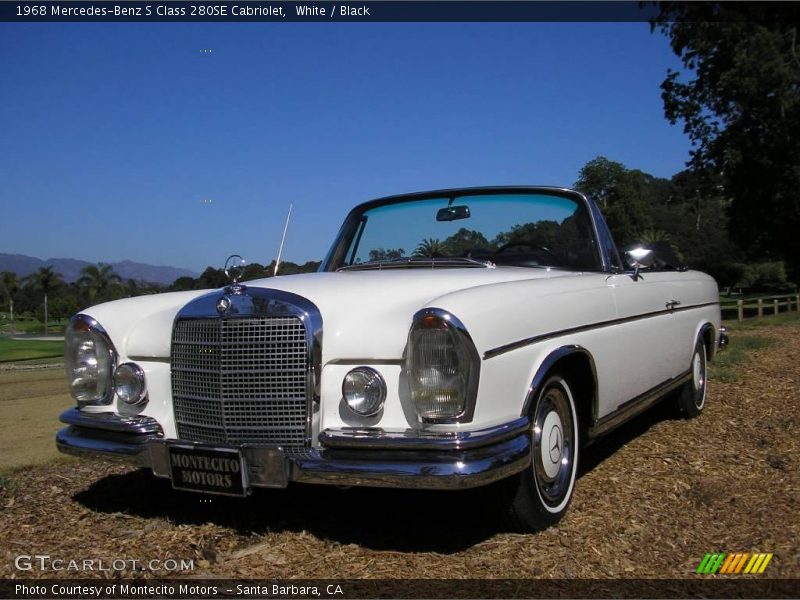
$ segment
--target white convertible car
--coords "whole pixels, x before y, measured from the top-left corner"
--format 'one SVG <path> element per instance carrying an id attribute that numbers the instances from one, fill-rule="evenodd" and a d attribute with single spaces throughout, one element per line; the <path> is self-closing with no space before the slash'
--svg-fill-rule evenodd
<path id="1" fill-rule="evenodd" d="M 680 267 L 668 252 L 640 247 L 630 250 L 625 267 L 597 205 L 578 192 L 549 186 L 442 190 L 383 198 L 353 208 L 317 273 L 239 282 L 241 265 L 227 265 L 231 283 L 224 289 L 171 293 L 120 300 L 92 307 L 73 318 L 66 337 L 67 375 L 77 407 L 64 413 L 56 445 L 65 453 L 126 459 L 172 481 L 176 489 L 245 496 L 254 488 L 284 488 L 291 482 L 458 490 L 506 480 L 509 510 L 522 527 L 535 531 L 562 517 L 572 497 L 580 448 L 664 397 L 676 402 L 688 417 L 700 414 L 706 398 L 706 364 L 727 341 L 720 317 L 717 283 L 707 275 Z"/>

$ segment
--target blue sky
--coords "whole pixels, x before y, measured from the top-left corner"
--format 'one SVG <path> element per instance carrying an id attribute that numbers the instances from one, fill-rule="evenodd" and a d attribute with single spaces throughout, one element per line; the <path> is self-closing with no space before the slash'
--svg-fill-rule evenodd
<path id="1" fill-rule="evenodd" d="M 124 259 L 201 270 L 208 265 L 221 266 L 228 254 L 239 253 L 252 262 L 267 263 L 275 257 L 289 201 L 295 204 L 283 257 L 296 262 L 322 258 L 347 211 L 355 204 L 379 196 L 441 187 L 508 184 L 573 185 L 580 167 L 599 154 L 665 178 L 684 168 L 690 145 L 680 128 L 664 120 L 659 85 L 669 67 L 680 67 L 663 36 L 650 33 L 647 23 L 381 24 L 290 23 L 0 24 L 0 252 L 111 262 Z"/>

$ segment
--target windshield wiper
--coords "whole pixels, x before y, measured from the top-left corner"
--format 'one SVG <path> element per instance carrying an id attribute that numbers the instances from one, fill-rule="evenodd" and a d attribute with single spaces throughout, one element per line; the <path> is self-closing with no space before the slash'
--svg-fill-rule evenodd
<path id="1" fill-rule="evenodd" d="M 336 271 L 367 270 L 376 270 L 406 268 L 419 268 L 430 267 L 431 269 L 438 268 L 495 268 L 495 264 L 491 261 L 464 257 L 404 257 L 387 260 L 380 260 L 354 264 L 341 267 Z"/>

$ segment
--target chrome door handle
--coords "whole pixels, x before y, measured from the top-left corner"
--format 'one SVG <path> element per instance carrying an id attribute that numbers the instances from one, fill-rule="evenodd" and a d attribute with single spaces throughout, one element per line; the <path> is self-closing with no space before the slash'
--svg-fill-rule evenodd
<path id="1" fill-rule="evenodd" d="M 665 305 L 667 309 L 668 310 L 672 310 L 676 307 L 680 305 L 681 305 L 681 301 L 672 299 L 674 300 L 667 301 Z"/>

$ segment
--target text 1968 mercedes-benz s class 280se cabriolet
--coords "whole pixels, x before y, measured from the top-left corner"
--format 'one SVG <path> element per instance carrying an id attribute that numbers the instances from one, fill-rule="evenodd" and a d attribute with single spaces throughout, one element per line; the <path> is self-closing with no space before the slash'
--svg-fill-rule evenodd
<path id="1" fill-rule="evenodd" d="M 317 273 L 240 282 L 241 264 L 229 264 L 230 285 L 222 289 L 171 293 L 120 300 L 92 307 L 72 319 L 66 338 L 67 374 L 77 406 L 60 417 L 68 425 L 57 434 L 57 445 L 64 453 L 128 459 L 183 490 L 245 496 L 255 488 L 284 488 L 292 482 L 458 490 L 503 481 L 509 511 L 525 529 L 539 529 L 560 519 L 571 500 L 580 448 L 662 398 L 672 399 L 688 417 L 701 413 L 706 397 L 706 364 L 728 340 L 721 326 L 717 284 L 710 276 L 684 268 L 656 248 L 632 247 L 623 263 L 601 213 L 591 200 L 573 190 L 545 187 L 455 189 L 389 197 L 361 204 L 351 211 Z"/>

